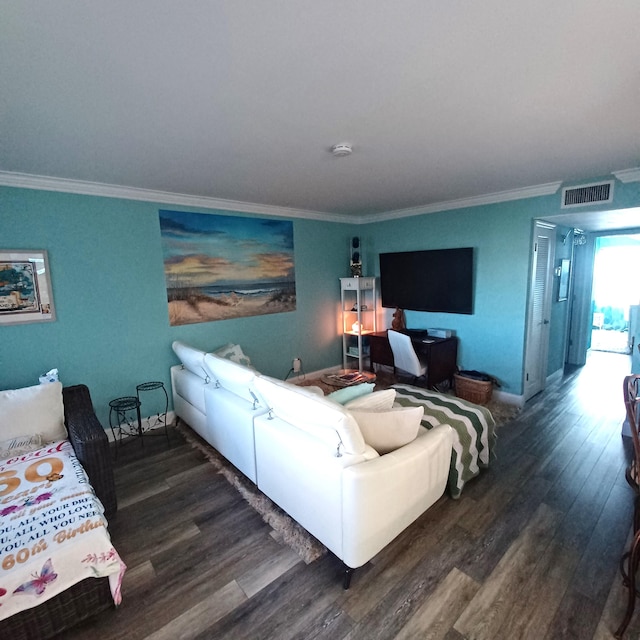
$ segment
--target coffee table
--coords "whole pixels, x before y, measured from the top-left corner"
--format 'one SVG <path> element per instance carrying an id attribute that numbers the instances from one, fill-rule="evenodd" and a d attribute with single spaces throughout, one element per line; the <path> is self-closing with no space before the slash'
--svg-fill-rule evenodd
<path id="1" fill-rule="evenodd" d="M 321 377 L 321 381 L 328 385 L 340 388 L 351 386 L 364 383 L 373 383 L 376 379 L 376 375 L 374 372 L 364 371 L 360 371 L 352 369 L 342 369 L 336 372 L 328 374 L 323 374 Z"/>

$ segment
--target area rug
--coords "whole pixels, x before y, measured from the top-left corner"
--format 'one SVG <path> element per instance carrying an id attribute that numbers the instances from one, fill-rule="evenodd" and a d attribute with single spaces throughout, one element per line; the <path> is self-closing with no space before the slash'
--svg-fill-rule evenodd
<path id="1" fill-rule="evenodd" d="M 254 484 L 181 420 L 179 418 L 175 425 L 176 430 L 180 433 L 191 446 L 201 451 L 223 477 L 227 480 L 274 531 L 282 541 L 296 552 L 307 565 L 327 553 L 327 548 L 274 503 L 264 494 Z"/>
<path id="2" fill-rule="evenodd" d="M 515 405 L 498 401 L 493 398 L 484 406 L 489 409 L 496 423 L 496 427 L 500 427 L 505 425 L 519 414 L 520 408 Z M 338 387 L 327 384 L 320 377 L 298 380 L 294 382 L 302 386 L 315 386 L 322 389 L 325 395 L 337 390 Z M 386 389 L 397 381 L 392 375 L 383 372 L 378 374 L 376 382 L 375 390 Z M 448 391 L 442 393 L 449 393 Z"/>

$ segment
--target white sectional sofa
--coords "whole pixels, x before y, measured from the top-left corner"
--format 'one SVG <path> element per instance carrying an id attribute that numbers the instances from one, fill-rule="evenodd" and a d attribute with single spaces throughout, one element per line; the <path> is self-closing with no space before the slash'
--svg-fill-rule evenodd
<path id="1" fill-rule="evenodd" d="M 343 561 L 346 567 L 344 587 L 348 587 L 352 571 L 366 563 L 441 497 L 447 484 L 454 434 L 451 426 L 443 424 L 428 430 L 420 425 L 423 407 L 392 407 L 395 390 L 365 394 L 343 405 L 313 390 L 271 378 L 230 360 L 175 342 L 172 347 L 182 363 L 171 368 L 174 409 L 177 415 L 249 478 L 271 499 Z"/>

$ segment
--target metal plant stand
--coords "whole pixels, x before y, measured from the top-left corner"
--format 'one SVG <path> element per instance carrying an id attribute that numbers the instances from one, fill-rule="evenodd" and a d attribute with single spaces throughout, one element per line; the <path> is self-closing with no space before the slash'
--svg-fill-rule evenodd
<path id="1" fill-rule="evenodd" d="M 110 410 L 109 420 L 114 442 L 122 444 L 122 436 L 137 436 L 141 437 L 143 434 L 140 409 L 141 404 L 139 398 L 134 396 L 126 396 L 109 401 Z M 135 417 L 137 420 L 137 429 L 129 418 L 129 412 L 135 412 Z"/>
<path id="2" fill-rule="evenodd" d="M 157 413 L 148 417 L 148 423 L 144 429 L 144 433 L 164 426 L 164 434 L 169 445 L 169 437 L 167 421 L 168 403 L 168 394 L 162 381 L 151 381 L 137 385 L 136 389 L 138 402 L 142 404 L 140 394 L 153 391 L 161 391 L 164 395 L 164 408 Z"/>

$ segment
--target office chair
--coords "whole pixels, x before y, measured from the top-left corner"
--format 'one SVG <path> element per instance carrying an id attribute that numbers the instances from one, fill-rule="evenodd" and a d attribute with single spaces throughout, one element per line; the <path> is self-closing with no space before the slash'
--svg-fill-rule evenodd
<path id="1" fill-rule="evenodd" d="M 416 353 L 410 338 L 408 335 L 392 330 L 388 330 L 388 338 L 391 349 L 393 353 L 394 363 L 394 374 L 396 369 L 400 370 L 414 376 L 414 381 L 426 375 L 427 370 L 427 366 L 421 362 Z"/>

